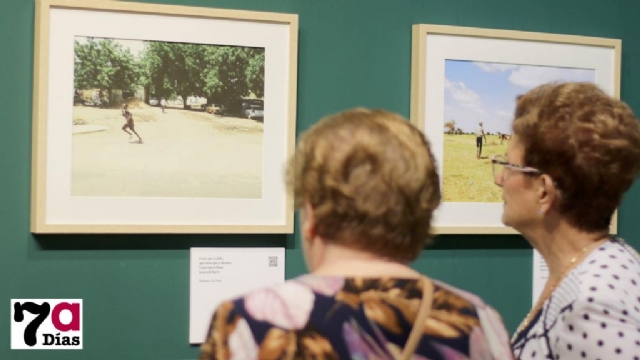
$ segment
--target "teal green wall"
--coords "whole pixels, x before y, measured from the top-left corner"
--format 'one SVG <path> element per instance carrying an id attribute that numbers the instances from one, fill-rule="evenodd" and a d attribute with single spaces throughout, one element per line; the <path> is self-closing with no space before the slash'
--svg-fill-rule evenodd
<path id="1" fill-rule="evenodd" d="M 297 237 L 277 235 L 232 235 L 32 236 L 29 231 L 29 203 L 34 4 L 31 0 L 4 0 L 0 17 L 0 333 L 0 359 L 192 359 L 197 357 L 197 348 L 188 345 L 189 278 L 189 246 L 287 246 L 287 277 L 293 277 L 305 271 Z M 446 0 L 234 0 L 184 1 L 169 1 L 189 5 L 296 13 L 300 15 L 298 94 L 298 134 L 308 128 L 321 116 L 354 106 L 383 107 L 409 116 L 411 33 L 411 24 L 426 23 L 546 32 L 618 38 L 623 40 L 622 98 L 635 108 L 640 110 L 640 71 L 635 71 L 640 45 L 639 2 L 630 0 Z M 432 276 L 477 293 L 501 312 L 509 329 L 513 331 L 531 304 L 531 250 L 523 239 L 515 236 L 444 236 L 414 263 L 416 268 Z M 10 298 L 84 298 L 84 351 L 9 351 Z M 640 185 L 636 184 L 624 201 L 619 214 L 620 234 L 634 245 L 639 245 Z"/>

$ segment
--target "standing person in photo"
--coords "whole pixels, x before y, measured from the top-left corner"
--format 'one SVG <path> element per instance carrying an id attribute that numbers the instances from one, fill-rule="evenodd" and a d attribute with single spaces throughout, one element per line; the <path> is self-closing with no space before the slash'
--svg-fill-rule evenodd
<path id="1" fill-rule="evenodd" d="M 481 158 L 483 139 L 483 137 L 485 142 L 486 142 L 486 136 L 483 127 L 483 123 L 479 121 L 479 124 L 475 131 L 476 139 L 477 155 L 477 159 Z"/>
<path id="2" fill-rule="evenodd" d="M 163 113 L 165 113 L 166 105 L 167 107 L 167 102 L 164 97 L 162 97 L 160 103 L 162 110 Z"/>

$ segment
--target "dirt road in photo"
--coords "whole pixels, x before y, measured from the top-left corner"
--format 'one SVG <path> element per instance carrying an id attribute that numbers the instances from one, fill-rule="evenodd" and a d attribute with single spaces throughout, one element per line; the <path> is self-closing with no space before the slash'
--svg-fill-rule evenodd
<path id="1" fill-rule="evenodd" d="M 218 117 L 202 112 L 170 108 L 163 114 L 161 109 L 148 107 L 139 108 L 131 107 L 136 129 L 144 141 L 139 143 L 135 135 L 131 138 L 121 129 L 125 122 L 119 109 L 100 109 L 92 107 L 75 106 L 74 111 L 74 124 L 72 171 L 72 196 L 166 197 L 255 198 L 262 197 L 263 124 L 252 120 L 228 117 Z"/>

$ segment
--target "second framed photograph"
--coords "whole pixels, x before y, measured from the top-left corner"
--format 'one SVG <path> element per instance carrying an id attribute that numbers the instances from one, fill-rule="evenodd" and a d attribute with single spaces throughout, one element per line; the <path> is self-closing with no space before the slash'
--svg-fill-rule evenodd
<path id="1" fill-rule="evenodd" d="M 493 183 L 491 159 L 492 155 L 504 155 L 511 137 L 511 127 L 517 96 L 539 85 L 550 82 L 575 81 L 595 83 L 610 95 L 619 98 L 621 49 L 621 40 L 577 36 L 419 24 L 413 26 L 412 61 L 411 121 L 423 131 L 430 142 L 439 167 L 444 200 L 434 217 L 435 232 L 449 234 L 483 234 L 516 233 L 513 229 L 504 226 L 501 220 L 503 204 L 501 189 Z M 617 229 L 616 214 L 610 228 L 614 234 Z"/>
<path id="2" fill-rule="evenodd" d="M 295 143 L 298 15 L 111 1 L 58 0 L 36 0 L 33 126 L 32 233 L 293 233 L 293 201 L 284 184 L 284 169 Z"/>

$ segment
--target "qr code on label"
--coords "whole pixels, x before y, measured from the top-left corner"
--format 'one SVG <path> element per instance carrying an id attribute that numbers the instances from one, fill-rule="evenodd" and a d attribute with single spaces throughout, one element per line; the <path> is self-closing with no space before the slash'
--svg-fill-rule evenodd
<path id="1" fill-rule="evenodd" d="M 269 256 L 269 267 L 277 267 L 278 265 L 278 257 L 276 256 Z"/>

